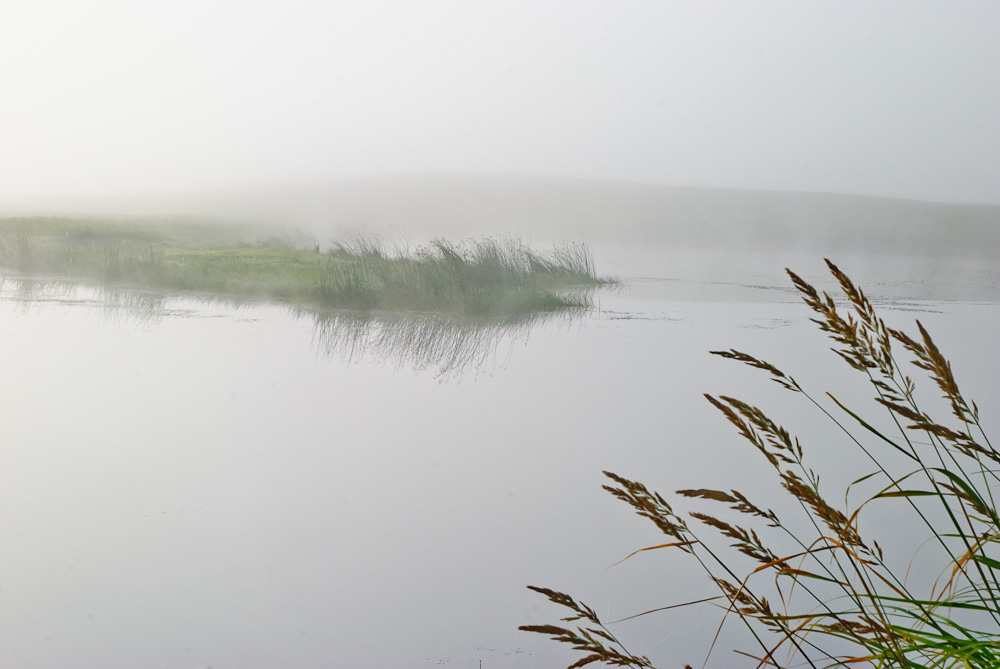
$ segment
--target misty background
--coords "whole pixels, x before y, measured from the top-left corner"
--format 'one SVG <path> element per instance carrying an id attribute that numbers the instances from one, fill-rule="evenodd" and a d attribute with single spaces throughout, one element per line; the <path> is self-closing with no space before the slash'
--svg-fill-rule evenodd
<path id="1" fill-rule="evenodd" d="M 849 193 L 933 201 L 998 204 L 1000 84 L 992 74 L 1000 54 L 993 28 L 1000 22 L 1000 9 L 992 2 L 615 2 L 289 2 L 7 1 L 0 6 L 0 80 L 4 102 L 0 115 L 0 199 L 7 209 L 22 200 L 43 208 L 50 197 L 144 195 L 280 185 L 415 172 L 523 175 L 684 186 Z"/>
<path id="2" fill-rule="evenodd" d="M 767 502 L 777 486 L 742 458 L 731 429 L 700 396 L 705 391 L 769 398 L 758 382 L 704 352 L 738 346 L 838 393 L 857 392 L 832 359 L 781 269 L 789 265 L 824 290 L 834 286 L 820 259 L 831 256 L 865 288 L 892 327 L 909 327 L 916 315 L 935 332 L 971 398 L 996 406 L 995 355 L 1000 299 L 1000 4 L 993 2 L 847 1 L 317 1 L 1 0 L 0 5 L 0 217 L 66 216 L 127 221 L 204 220 L 267 225 L 309 250 L 358 232 L 415 245 L 434 237 L 517 236 L 544 250 L 553 241 L 585 242 L 593 249 L 598 273 L 622 278 L 619 289 L 598 291 L 591 312 L 450 332 L 467 349 L 413 345 L 405 318 L 340 313 L 323 321 L 276 304 L 232 304 L 198 295 L 114 290 L 15 276 L 0 281 L 0 339 L 11 354 L 3 358 L 0 529 L 11 540 L 0 563 L 0 664 L 22 667 L 519 667 L 565 666 L 576 656 L 517 625 L 555 621 L 552 607 L 522 587 L 530 582 L 577 594 L 610 620 L 706 594 L 697 581 L 658 554 L 606 569 L 657 535 L 600 489 L 602 469 L 633 476 L 665 490 L 737 480 Z M 643 618 L 622 627 L 634 650 L 661 663 L 701 662 L 719 621 L 702 609 L 671 618 Z M 790 427 L 813 431 L 816 461 L 847 481 L 849 460 L 826 446 L 830 430 L 793 411 Z M 410 352 L 422 346 L 474 364 L 444 369 Z M 909 529 L 889 518 L 885 524 L 898 540 Z M 743 642 L 728 628 L 719 648 Z"/>

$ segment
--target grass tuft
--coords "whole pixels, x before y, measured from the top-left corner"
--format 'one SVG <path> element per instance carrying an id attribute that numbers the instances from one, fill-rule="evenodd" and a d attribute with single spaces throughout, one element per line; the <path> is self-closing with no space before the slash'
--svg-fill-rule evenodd
<path id="1" fill-rule="evenodd" d="M 947 359 L 918 320 L 918 338 L 887 327 L 862 292 L 835 264 L 826 262 L 849 307 L 843 312 L 834 299 L 789 271 L 789 277 L 819 326 L 834 342 L 834 353 L 870 383 L 874 408 L 887 412 L 896 432 L 881 431 L 835 396 L 811 392 L 771 364 L 736 349 L 712 353 L 766 372 L 771 379 L 824 414 L 847 446 L 871 464 L 871 470 L 848 487 L 842 508 L 831 503 L 799 440 L 753 405 L 729 396 L 705 396 L 767 462 L 790 503 L 781 515 L 755 504 L 737 490 L 683 489 L 677 495 L 742 515 L 746 522 L 738 525 L 701 510 L 680 516 L 665 497 L 636 482 L 606 471 L 614 485 L 604 487 L 671 538 L 671 542 L 631 553 L 663 548 L 677 549 L 699 565 L 716 597 L 664 607 L 626 618 L 723 599 L 720 627 L 730 617 L 741 621 L 756 647 L 734 650 L 759 666 L 792 667 L 867 666 L 871 667 L 1000 667 L 1000 520 L 993 495 L 999 481 L 1000 456 L 981 427 L 977 405 L 963 397 Z M 573 630 L 551 625 L 525 626 L 521 630 L 546 634 L 587 654 L 573 667 L 597 661 L 624 666 L 651 667 L 648 658 L 631 655 L 585 605 L 562 593 L 531 587 L 554 602 L 595 626 Z M 914 527 L 922 529 L 940 577 L 933 583 L 907 581 L 913 558 L 863 532 L 861 520 L 870 507 L 886 504 L 902 505 Z M 897 345 L 912 357 L 911 364 L 929 377 L 951 410 L 948 420 L 938 420 L 917 401 L 915 381 L 903 373 Z M 752 560 L 747 571 L 738 555 Z M 719 536 L 727 548 L 717 549 Z"/>

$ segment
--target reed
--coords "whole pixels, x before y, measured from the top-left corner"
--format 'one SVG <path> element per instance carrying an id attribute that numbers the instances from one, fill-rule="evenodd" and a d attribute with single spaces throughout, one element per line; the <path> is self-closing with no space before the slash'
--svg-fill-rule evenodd
<path id="1" fill-rule="evenodd" d="M 676 491 L 675 495 L 704 506 L 690 513 L 676 512 L 668 499 L 639 482 L 608 472 L 606 490 L 656 525 L 667 541 L 641 550 L 674 550 L 696 563 L 716 595 L 697 602 L 671 604 L 662 608 L 719 605 L 721 625 L 729 619 L 740 621 L 754 641 L 751 648 L 733 649 L 757 666 L 976 667 L 1000 667 L 1000 522 L 994 497 L 1000 458 L 981 426 L 978 407 L 961 393 L 947 359 L 918 320 L 915 336 L 886 326 L 862 291 L 835 264 L 826 261 L 846 300 L 846 309 L 789 270 L 788 275 L 821 329 L 833 340 L 835 354 L 870 385 L 872 405 L 862 409 L 857 402 L 809 390 L 772 364 L 736 349 L 712 353 L 754 368 L 822 413 L 841 440 L 845 458 L 857 454 L 869 465 L 867 473 L 847 486 L 843 505 L 834 504 L 808 460 L 808 448 L 755 405 L 727 395 L 705 397 L 768 464 L 788 503 L 779 513 L 757 504 L 737 490 L 701 488 Z M 592 609 L 558 590 L 530 587 L 571 613 L 558 625 L 523 625 L 523 631 L 545 634 L 584 653 L 571 667 L 601 662 L 615 666 L 652 667 L 648 658 L 630 653 Z M 861 521 L 878 507 L 890 503 L 899 520 L 926 540 L 920 557 L 940 576 L 925 583 L 906 578 L 915 558 L 897 545 L 878 541 Z M 904 354 L 945 400 L 950 416 L 933 415 L 916 396 L 916 383 L 904 370 Z M 871 409 L 885 412 L 890 431 L 863 417 Z"/>
<path id="2" fill-rule="evenodd" d="M 19 274 L 93 282 L 112 287 L 133 287 L 171 291 L 191 291 L 233 298 L 275 300 L 310 307 L 363 310 L 422 311 L 467 316 L 505 317 L 535 312 L 589 306 L 589 291 L 613 281 L 596 277 L 591 254 L 584 245 L 567 244 L 544 254 L 514 239 L 484 239 L 458 244 L 439 239 L 411 253 L 403 249 L 391 249 L 380 239 L 371 237 L 335 242 L 325 254 L 316 246 L 301 249 L 275 238 L 253 244 L 238 239 L 237 230 L 215 229 L 208 225 L 162 226 L 52 219 L 0 221 L 0 266 Z"/>

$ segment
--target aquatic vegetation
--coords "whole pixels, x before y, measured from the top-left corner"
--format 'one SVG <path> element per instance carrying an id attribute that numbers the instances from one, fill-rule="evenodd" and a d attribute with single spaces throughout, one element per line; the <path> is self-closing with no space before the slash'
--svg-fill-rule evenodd
<path id="1" fill-rule="evenodd" d="M 826 261 L 846 300 L 846 308 L 790 271 L 791 282 L 813 314 L 813 322 L 834 341 L 834 353 L 871 385 L 872 403 L 813 392 L 767 361 L 734 349 L 712 353 L 759 370 L 790 393 L 789 403 L 804 402 L 830 421 L 831 447 L 846 461 L 856 457 L 866 470 L 841 495 L 831 496 L 810 464 L 810 449 L 754 404 L 724 395 L 705 397 L 767 463 L 788 504 L 773 511 L 736 490 L 701 488 L 676 491 L 677 498 L 702 507 L 686 514 L 676 510 L 669 499 L 639 482 L 608 472 L 606 490 L 659 528 L 666 541 L 631 553 L 625 560 L 651 550 L 673 550 L 698 565 L 712 594 L 696 602 L 668 602 L 663 608 L 636 614 L 635 618 L 668 609 L 715 605 L 719 611 L 719 629 L 729 621 L 741 623 L 755 647 L 734 650 L 759 666 L 991 667 L 1000 666 L 1000 523 L 994 493 L 1000 478 L 1000 456 L 981 427 L 978 407 L 961 393 L 948 361 L 918 320 L 916 336 L 886 326 L 862 291 L 834 264 Z M 593 609 L 561 591 L 530 587 L 570 613 L 560 624 L 521 626 L 522 630 L 544 634 L 585 654 L 571 668 L 599 662 L 615 666 L 651 667 L 650 659 L 631 653 Z M 897 527 L 902 523 L 923 542 L 918 555 L 894 541 L 877 541 L 874 523 L 861 522 L 889 504 Z M 905 368 L 901 353 L 932 382 L 950 412 L 950 418 L 934 418 Z"/>
<path id="2" fill-rule="evenodd" d="M 305 249 L 278 238 L 249 243 L 247 229 L 203 224 L 124 223 L 59 219 L 10 219 L 0 222 L 0 265 L 23 275 L 96 282 L 108 286 L 208 293 L 231 298 L 272 300 L 326 308 L 366 310 L 425 311 L 466 316 L 499 317 L 589 305 L 589 291 L 612 281 L 596 277 L 590 252 L 585 246 L 569 244 L 543 254 L 514 239 L 484 239 L 458 244 L 438 239 L 412 253 L 399 250 L 390 252 L 378 238 L 360 238 L 336 243 L 324 253 L 317 244 Z"/>

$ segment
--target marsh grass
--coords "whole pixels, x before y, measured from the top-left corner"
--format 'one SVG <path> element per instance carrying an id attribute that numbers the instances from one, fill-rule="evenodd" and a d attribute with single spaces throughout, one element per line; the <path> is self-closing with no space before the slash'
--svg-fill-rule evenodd
<path id="1" fill-rule="evenodd" d="M 0 266 L 24 275 L 96 282 L 106 286 L 209 293 L 234 298 L 274 300 L 316 307 L 363 310 L 421 311 L 467 316 L 504 317 L 532 312 L 589 306 L 589 292 L 612 281 L 596 277 L 590 252 L 584 245 L 565 245 L 543 254 L 516 240 L 486 239 L 457 244 L 438 239 L 412 253 L 402 249 L 391 249 L 376 237 L 360 237 L 334 244 L 327 253 L 316 247 L 299 249 L 276 238 L 253 244 L 238 238 L 237 229 L 199 225 L 145 225 L 59 219 L 12 219 L 0 222 Z"/>
<path id="2" fill-rule="evenodd" d="M 1000 667 L 1000 522 L 994 497 L 1000 469 L 1000 456 L 981 427 L 977 405 L 963 396 L 947 359 L 918 320 L 916 336 L 886 326 L 862 291 L 832 263 L 826 261 L 846 300 L 846 309 L 789 270 L 789 278 L 843 362 L 866 379 L 872 392 L 870 404 L 811 391 L 770 363 L 736 349 L 712 353 L 759 370 L 789 392 L 790 406 L 802 401 L 830 421 L 831 434 L 840 440 L 843 458 L 859 457 L 867 470 L 841 494 L 830 495 L 809 463 L 809 449 L 759 408 L 732 396 L 705 396 L 768 465 L 789 503 L 779 512 L 757 504 L 737 490 L 700 488 L 676 491 L 677 496 L 704 505 L 702 510 L 681 514 L 668 499 L 639 482 L 608 472 L 606 490 L 654 523 L 667 540 L 635 552 L 673 549 L 700 567 L 710 592 L 698 602 L 669 602 L 662 610 L 692 606 L 719 606 L 719 626 L 738 621 L 755 645 L 735 651 L 757 666 Z M 584 653 L 572 668 L 598 662 L 616 666 L 651 667 L 649 658 L 632 654 L 590 607 L 559 591 L 530 587 L 570 612 L 559 625 L 527 625 L 519 629 L 545 634 Z M 892 543 L 881 544 L 861 520 L 883 505 L 891 505 L 896 525 L 905 523 L 922 543 L 919 557 Z M 901 353 L 933 384 L 950 413 L 946 419 L 932 414 L 917 397 L 915 381 L 907 375 Z M 908 579 L 918 559 L 937 579 Z M 871 414 L 882 412 L 893 430 L 879 428 Z"/>

